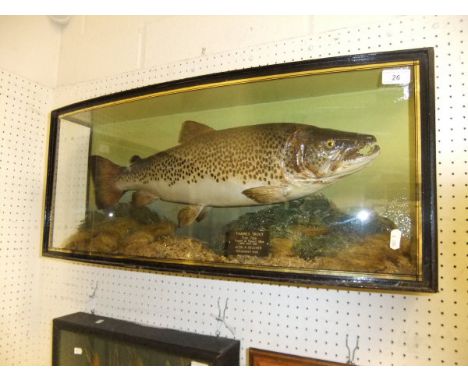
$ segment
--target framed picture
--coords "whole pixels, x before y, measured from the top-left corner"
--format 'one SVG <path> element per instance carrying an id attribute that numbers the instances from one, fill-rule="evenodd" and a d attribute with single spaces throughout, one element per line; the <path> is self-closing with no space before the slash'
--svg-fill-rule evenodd
<path id="1" fill-rule="evenodd" d="M 130 90 L 77 103 L 52 111 L 51 122 L 43 248 L 44 256 L 128 267 L 219 277 L 308 285 L 435 292 L 437 288 L 433 49 L 421 49 L 358 55 L 289 63 L 189 78 Z"/>
<path id="2" fill-rule="evenodd" d="M 205 365 L 220 366 L 225 365 L 234 366 L 239 365 L 239 353 L 240 345 L 239 341 L 220 337 L 209 336 L 169 329 L 149 327 L 126 321 L 79 312 L 53 319 L 53 336 L 52 365 L 57 366 L 198 366 Z"/>
<path id="3" fill-rule="evenodd" d="M 248 354 L 249 366 L 352 366 L 349 364 L 341 363 L 305 357 L 288 354 L 269 351 L 253 348 L 248 348 Z"/>

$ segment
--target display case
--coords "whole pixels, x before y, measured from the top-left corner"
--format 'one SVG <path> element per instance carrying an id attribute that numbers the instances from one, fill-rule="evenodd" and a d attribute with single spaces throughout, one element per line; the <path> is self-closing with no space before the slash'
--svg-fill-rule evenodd
<path id="1" fill-rule="evenodd" d="M 252 348 L 248 348 L 248 354 L 249 366 L 350 366 L 353 364 L 335 362 L 290 354 L 275 352 L 267 350 Z"/>
<path id="2" fill-rule="evenodd" d="M 67 106 L 52 112 L 50 138 L 43 249 L 46 256 L 104 264 L 224 278 L 235 278 L 306 285 L 411 290 L 433 292 L 437 290 L 437 275 L 433 61 L 432 48 L 347 56 L 289 63 L 189 78 L 116 93 Z"/>
<path id="3" fill-rule="evenodd" d="M 175 330 L 149 327 L 126 321 L 80 312 L 58 318 L 53 320 L 53 338 L 52 365 L 57 366 L 193 366 L 210 365 L 215 366 L 228 365 L 232 366 L 239 365 L 239 353 L 240 345 L 239 341 L 225 338 L 185 332 Z"/>

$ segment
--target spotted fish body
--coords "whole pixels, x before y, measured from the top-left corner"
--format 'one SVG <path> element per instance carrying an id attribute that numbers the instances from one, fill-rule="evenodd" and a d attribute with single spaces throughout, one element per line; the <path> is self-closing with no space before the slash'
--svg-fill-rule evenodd
<path id="1" fill-rule="evenodd" d="M 122 194 L 127 191 L 136 191 L 133 200 L 136 205 L 146 204 L 157 198 L 171 202 L 186 203 L 194 208 L 187 220 L 193 220 L 205 206 L 226 207 L 276 203 L 299 198 L 315 192 L 330 183 L 361 168 L 377 156 L 379 149 L 373 136 L 323 129 L 309 125 L 289 123 L 274 123 L 239 127 L 216 131 L 206 126 L 188 120 L 182 127 L 179 145 L 144 159 L 137 158 L 128 168 L 122 168 L 99 156 L 91 156 L 91 167 L 96 187 L 96 200 L 98 208 L 106 208 L 118 202 Z"/>

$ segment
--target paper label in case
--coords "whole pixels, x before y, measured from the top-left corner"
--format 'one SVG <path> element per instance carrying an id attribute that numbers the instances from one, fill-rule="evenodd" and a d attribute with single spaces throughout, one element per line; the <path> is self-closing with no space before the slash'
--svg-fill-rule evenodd
<path id="1" fill-rule="evenodd" d="M 81 347 L 74 347 L 74 355 L 82 355 L 82 351 L 83 352 Z"/>
<path id="2" fill-rule="evenodd" d="M 390 248 L 394 250 L 399 249 L 400 247 L 401 235 L 401 231 L 397 229 L 393 229 L 390 234 Z"/>

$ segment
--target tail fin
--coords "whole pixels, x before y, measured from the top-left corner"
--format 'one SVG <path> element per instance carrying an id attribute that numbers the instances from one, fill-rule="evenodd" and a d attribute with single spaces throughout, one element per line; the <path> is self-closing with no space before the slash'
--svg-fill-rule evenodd
<path id="1" fill-rule="evenodd" d="M 99 156 L 95 155 L 90 157 L 90 161 L 89 162 L 92 176 L 95 188 L 95 198 L 97 209 L 103 209 L 111 207 L 116 204 L 117 204 L 124 192 L 116 187 L 115 183 L 119 175 L 123 172 L 124 168 L 115 164 L 109 160 Z"/>

